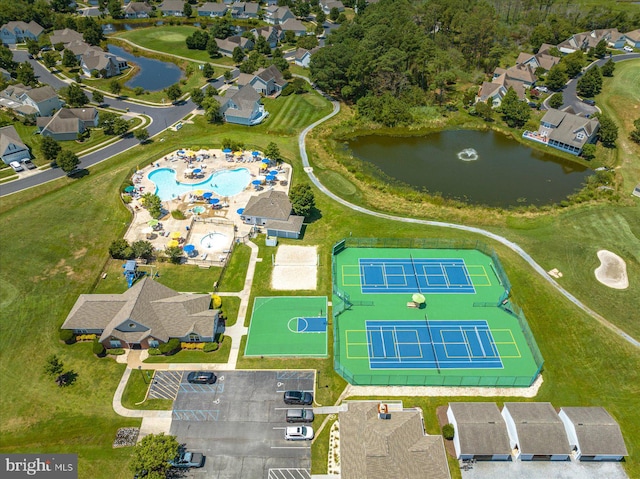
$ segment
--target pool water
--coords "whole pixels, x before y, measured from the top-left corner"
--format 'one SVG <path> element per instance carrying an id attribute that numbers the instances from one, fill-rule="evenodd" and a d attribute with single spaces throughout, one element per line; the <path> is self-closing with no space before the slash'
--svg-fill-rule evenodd
<path id="1" fill-rule="evenodd" d="M 176 171 L 170 168 L 161 168 L 153 171 L 148 174 L 148 179 L 153 182 L 156 186 L 155 194 L 160 197 L 161 201 L 168 201 L 196 190 L 211 191 L 215 192 L 218 196 L 232 196 L 241 192 L 249 184 L 251 177 L 248 169 L 242 168 L 231 170 L 220 170 L 201 182 L 189 184 L 179 182 L 176 178 Z"/>
<path id="2" fill-rule="evenodd" d="M 200 214 L 204 212 L 205 211 L 205 207 L 203 206 L 197 206 L 192 209 L 193 213 Z"/>
<path id="3" fill-rule="evenodd" d="M 200 245 L 202 249 L 214 251 L 221 251 L 229 247 L 229 241 L 226 234 L 218 233 L 210 233 L 201 238 Z"/>

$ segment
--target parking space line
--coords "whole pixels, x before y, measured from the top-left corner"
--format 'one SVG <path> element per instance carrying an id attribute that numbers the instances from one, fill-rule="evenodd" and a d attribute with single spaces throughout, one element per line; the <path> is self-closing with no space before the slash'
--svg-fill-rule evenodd
<path id="1" fill-rule="evenodd" d="M 279 380 L 295 379 L 306 380 L 314 378 L 314 373 L 309 371 L 302 371 L 304 372 L 296 371 L 278 371 L 275 377 Z"/>
<path id="2" fill-rule="evenodd" d="M 271 446 L 271 449 L 310 449 L 310 446 Z"/>
<path id="3" fill-rule="evenodd" d="M 180 421 L 188 421 L 205 422 L 209 421 L 216 422 L 218 421 L 219 414 L 219 410 L 172 410 L 172 419 Z"/>
<path id="4" fill-rule="evenodd" d="M 310 470 L 306 469 L 298 468 L 271 468 L 268 472 L 268 479 L 310 479 L 311 475 Z"/>

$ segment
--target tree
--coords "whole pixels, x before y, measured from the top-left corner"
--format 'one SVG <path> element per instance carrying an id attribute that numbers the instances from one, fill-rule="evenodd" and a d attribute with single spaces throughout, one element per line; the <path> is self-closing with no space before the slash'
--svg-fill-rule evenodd
<path id="1" fill-rule="evenodd" d="M 182 94 L 179 84 L 173 84 L 166 89 L 166 93 L 169 99 L 173 102 L 177 101 L 181 96 Z"/>
<path id="2" fill-rule="evenodd" d="M 210 64 L 209 65 L 208 63 L 203 66 L 203 71 L 202 69 L 203 76 L 207 79 L 212 79 L 215 73 L 214 67 Z"/>
<path id="3" fill-rule="evenodd" d="M 36 86 L 38 82 L 35 75 L 33 67 L 29 62 L 25 61 L 25 62 L 19 64 L 17 70 L 16 75 L 16 79 L 21 83 L 27 86 Z"/>
<path id="4" fill-rule="evenodd" d="M 604 77 L 612 77 L 614 76 L 615 64 L 612 60 L 613 59 L 609 59 L 601 68 L 601 72 Z"/>
<path id="5" fill-rule="evenodd" d="M 206 45 L 206 50 L 210 58 L 217 58 L 221 57 L 218 44 L 215 37 L 211 36 L 213 37 L 210 37 Z M 213 73 L 210 75 L 213 76 Z"/>
<path id="6" fill-rule="evenodd" d="M 122 238 L 113 240 L 109 247 L 109 253 L 112 258 L 117 259 L 130 259 L 133 255 L 133 251 L 126 239 Z"/>
<path id="7" fill-rule="evenodd" d="M 292 94 L 301 94 L 307 92 L 307 84 L 305 80 L 301 78 L 297 77 L 288 83 L 288 85 L 282 90 L 282 95 L 286 96 Z"/>
<path id="8" fill-rule="evenodd" d="M 47 136 L 43 136 L 41 141 L 40 148 L 42 153 L 45 160 L 49 162 L 55 161 L 58 156 L 59 152 L 61 151 L 61 147 L 57 141 L 51 137 Z"/>
<path id="9" fill-rule="evenodd" d="M 593 52 L 596 57 L 599 58 L 604 58 L 607 52 L 607 44 L 606 40 L 602 39 L 598 43 L 595 47 Z"/>
<path id="10" fill-rule="evenodd" d="M 476 112 L 477 115 L 482 118 L 486 121 L 493 121 L 493 107 L 488 103 L 492 102 L 492 98 L 488 98 L 488 101 L 486 102 L 479 101 L 475 106 Z"/>
<path id="11" fill-rule="evenodd" d="M 47 357 L 44 370 L 47 375 L 52 376 L 56 376 L 61 374 L 64 368 L 62 361 L 54 354 Z"/>
<path id="12" fill-rule="evenodd" d="M 146 128 L 139 128 L 135 130 L 134 130 L 133 134 L 136 139 L 141 143 L 145 143 L 149 138 L 149 134 Z"/>
<path id="13" fill-rule="evenodd" d="M 119 95 L 122 89 L 122 87 L 119 82 L 115 79 L 113 79 L 109 84 L 109 89 L 111 93 L 115 95 Z"/>
<path id="14" fill-rule="evenodd" d="M 281 154 L 278 145 L 274 142 L 270 142 L 267 146 L 264 151 L 264 155 L 265 157 L 277 162 L 281 160 Z"/>
<path id="15" fill-rule="evenodd" d="M 594 158 L 595 157 L 596 147 L 594 144 L 589 143 L 584 145 L 582 151 L 581 156 L 588 160 L 590 160 Z"/>
<path id="16" fill-rule="evenodd" d="M 160 199 L 157 195 L 150 193 L 145 193 L 142 197 L 141 201 L 143 206 L 148 210 L 150 214 L 153 218 L 157 218 L 161 216 L 162 212 L 162 203 Z"/>
<path id="17" fill-rule="evenodd" d="M 30 38 L 26 39 L 26 44 L 28 53 L 34 56 L 38 55 L 40 51 L 40 47 L 39 43 L 35 40 L 29 39 Z"/>
<path id="18" fill-rule="evenodd" d="M 316 23 L 322 25 L 326 20 L 326 14 L 321 10 L 316 13 Z"/>
<path id="19" fill-rule="evenodd" d="M 51 0 L 50 5 L 53 11 L 59 13 L 70 13 L 74 10 L 71 6 L 71 0 Z"/>
<path id="20" fill-rule="evenodd" d="M 108 3 L 108 10 L 111 17 L 115 19 L 120 19 L 124 18 L 124 14 L 121 1 L 119 0 L 109 0 Z"/>
<path id="21" fill-rule="evenodd" d="M 127 132 L 129 128 L 129 124 L 127 121 L 113 113 L 109 112 L 101 113 L 99 121 L 99 127 L 103 128 L 105 135 L 122 135 Z"/>
<path id="22" fill-rule="evenodd" d="M 199 88 L 194 88 L 191 93 L 191 99 L 194 104 L 199 107 L 202 107 L 202 102 L 204 101 L 205 97 L 205 93 Z"/>
<path id="23" fill-rule="evenodd" d="M 178 246 L 174 246 L 176 247 L 167 247 L 165 251 L 169 259 L 172 264 L 179 264 L 182 262 L 183 254 L 183 250 Z"/>
<path id="24" fill-rule="evenodd" d="M 65 89 L 62 92 L 68 104 L 73 107 L 79 107 L 85 105 L 89 103 L 89 99 L 80 86 L 76 83 L 72 83 L 70 86 Z"/>
<path id="25" fill-rule="evenodd" d="M 140 240 L 132 243 L 131 247 L 133 254 L 134 258 L 139 258 L 150 259 L 153 255 L 154 248 L 152 244 L 148 241 Z"/>
<path id="26" fill-rule="evenodd" d="M 205 111 L 205 118 L 208 122 L 213 123 L 219 123 L 224 119 L 220 111 L 220 105 L 218 101 L 212 96 L 207 96 L 203 101 L 202 106 Z"/>
<path id="27" fill-rule="evenodd" d="M 258 35 L 258 37 L 255 44 L 255 50 L 259 52 L 260 53 L 267 55 L 271 54 L 271 49 L 267 41 L 262 35 Z"/>
<path id="28" fill-rule="evenodd" d="M 224 74 L 223 75 L 225 83 L 228 83 L 232 78 L 232 74 L 230 70 L 225 70 Z"/>
<path id="29" fill-rule="evenodd" d="M 183 16 L 187 18 L 188 18 L 192 15 L 193 11 L 192 5 L 187 2 L 184 3 L 183 12 Z"/>
<path id="30" fill-rule="evenodd" d="M 602 114 L 597 117 L 600 123 L 599 133 L 598 133 L 600 141 L 602 142 L 604 146 L 611 148 L 615 147 L 615 142 L 618 136 L 618 128 L 614 121 L 607 115 Z"/>
<path id="31" fill-rule="evenodd" d="M 187 37 L 185 41 L 188 49 L 206 50 L 210 38 L 207 32 L 200 30 L 196 30 L 193 34 Z"/>
<path id="32" fill-rule="evenodd" d="M 549 99 L 549 106 L 556 109 L 561 107 L 562 106 L 564 102 L 563 95 L 562 93 L 554 93 Z"/>
<path id="33" fill-rule="evenodd" d="M 582 77 L 577 81 L 577 91 L 579 95 L 586 97 L 592 97 L 601 92 L 603 80 L 600 69 L 596 64 L 592 68 L 588 69 Z"/>
<path id="34" fill-rule="evenodd" d="M 144 477 L 150 479 L 165 479 L 170 468 L 169 461 L 173 459 L 178 455 L 179 449 L 179 444 L 175 436 L 168 435 L 160 434 L 150 434 L 144 437 L 135 447 L 133 453 L 133 458 L 130 464 L 130 469 L 132 473 L 136 474 L 140 477 Z"/>
<path id="35" fill-rule="evenodd" d="M 334 22 L 336 22 L 340 14 L 340 12 L 338 8 L 336 7 L 332 7 L 329 14 L 329 19 Z"/>
<path id="36" fill-rule="evenodd" d="M 501 104 L 500 108 L 503 118 L 509 127 L 516 128 L 521 128 L 529 119 L 531 111 L 527 104 L 519 99 L 516 92 L 510 87 L 505 96 Z"/>
<path id="37" fill-rule="evenodd" d="M 289 195 L 293 211 L 297 215 L 307 217 L 311 214 L 315 207 L 315 198 L 310 185 L 306 184 L 298 184 L 291 188 Z"/>
<path id="38" fill-rule="evenodd" d="M 547 74 L 545 81 L 547 87 L 554 91 L 558 91 L 562 90 L 567 82 L 568 78 L 567 74 L 563 67 L 559 64 L 552 67 Z"/>
<path id="39" fill-rule="evenodd" d="M 59 154 L 56 161 L 58 165 L 62 170 L 68 174 L 75 170 L 78 165 L 80 161 L 76 154 L 72 151 L 62 149 Z"/>
<path id="40" fill-rule="evenodd" d="M 94 90 L 92 93 L 92 100 L 99 106 L 103 104 L 104 100 L 104 95 L 98 90 Z"/>
<path id="41" fill-rule="evenodd" d="M 63 52 L 62 61 L 62 65 L 67 68 L 73 68 L 79 65 L 79 62 L 77 58 L 73 52 L 65 48 Z"/>
<path id="42" fill-rule="evenodd" d="M 55 53 L 51 51 L 46 51 L 42 56 L 43 61 L 46 67 L 50 69 L 52 69 L 56 66 L 57 62 L 56 54 Z"/>
<path id="43" fill-rule="evenodd" d="M 585 63 L 585 54 L 580 50 L 578 50 L 570 54 L 569 54 L 562 58 L 559 64 L 563 65 L 567 74 L 570 78 L 574 78 L 581 72 L 583 67 Z"/>
<path id="44" fill-rule="evenodd" d="M 298 37 L 297 42 L 297 47 L 299 48 L 303 48 L 309 50 L 310 50 L 318 46 L 318 39 L 313 35 L 306 35 L 304 36 Z"/>
<path id="45" fill-rule="evenodd" d="M 244 58 L 245 54 L 242 48 L 238 46 L 239 47 L 235 47 L 232 53 L 232 59 L 235 64 L 240 64 Z"/>
<path id="46" fill-rule="evenodd" d="M 640 118 L 639 118 L 634 121 L 634 125 L 635 129 L 630 132 L 630 139 L 636 143 L 640 143 Z"/>
<path id="47" fill-rule="evenodd" d="M 78 31 L 82 31 L 84 41 L 90 44 L 95 46 L 99 45 L 101 41 L 105 39 L 101 25 L 96 22 L 92 17 L 82 17 L 78 22 Z"/>
<path id="48" fill-rule="evenodd" d="M 294 31 L 290 30 L 286 30 L 284 36 L 284 42 L 287 43 L 292 44 L 296 42 L 296 36 Z"/>

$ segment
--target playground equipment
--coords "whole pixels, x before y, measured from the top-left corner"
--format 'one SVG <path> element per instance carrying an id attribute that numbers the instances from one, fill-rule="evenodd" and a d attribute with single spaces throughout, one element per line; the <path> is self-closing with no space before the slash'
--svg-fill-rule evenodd
<path id="1" fill-rule="evenodd" d="M 144 273 L 139 272 L 137 268 L 137 263 L 133 260 L 127 260 L 122 266 L 124 275 L 126 280 L 127 280 L 128 288 L 131 288 L 136 279 L 140 276 L 144 275 Z"/>

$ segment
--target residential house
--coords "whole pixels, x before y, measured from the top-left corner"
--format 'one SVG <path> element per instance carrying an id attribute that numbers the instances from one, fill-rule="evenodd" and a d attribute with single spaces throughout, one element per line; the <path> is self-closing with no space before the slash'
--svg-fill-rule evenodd
<path id="1" fill-rule="evenodd" d="M 274 25 L 278 25 L 283 23 L 289 19 L 295 19 L 295 16 L 287 6 L 280 6 L 274 5 L 266 8 L 264 15 L 264 22 Z"/>
<path id="2" fill-rule="evenodd" d="M 560 58 L 550 55 L 546 53 L 531 54 L 523 52 L 519 54 L 516 64 L 529 65 L 534 72 L 537 68 L 541 68 L 547 71 L 551 69 L 554 66 L 560 62 Z"/>
<path id="3" fill-rule="evenodd" d="M 293 63 L 298 66 L 305 67 L 303 68 L 308 68 L 310 63 L 311 53 L 310 51 L 303 48 L 299 48 L 295 50 L 287 53 L 284 56 L 288 61 Z"/>
<path id="4" fill-rule="evenodd" d="M 269 115 L 260 102 L 261 97 L 251 86 L 247 85 L 236 90 L 231 88 L 227 90 L 226 96 L 222 97 L 216 97 L 221 106 L 220 111 L 226 122 L 248 126 L 252 126 L 260 123 Z"/>
<path id="5" fill-rule="evenodd" d="M 481 101 L 486 102 L 490 97 L 492 100 L 492 105 L 495 107 L 500 105 L 509 88 L 513 88 L 520 100 L 526 100 L 526 90 L 535 84 L 536 78 L 534 70 L 529 62 L 527 63 L 520 63 L 507 69 L 498 67 L 494 70 L 492 82 L 483 82 L 474 103 Z"/>
<path id="6" fill-rule="evenodd" d="M 587 51 L 595 47 L 601 40 L 605 40 L 608 46 L 615 48 L 621 48 L 624 46 L 626 37 L 615 28 L 610 29 L 599 29 L 575 34 L 566 40 L 558 44 L 558 49 L 563 53 L 567 54 L 572 53 L 578 50 Z"/>
<path id="7" fill-rule="evenodd" d="M 245 5 L 243 15 L 239 18 L 253 18 L 257 19 L 259 16 L 260 7 L 259 3 L 255 2 L 246 2 Z"/>
<path id="8" fill-rule="evenodd" d="M 170 16 L 179 17 L 183 16 L 184 4 L 184 0 L 164 0 L 158 7 L 164 16 Z"/>
<path id="9" fill-rule="evenodd" d="M 488 99 L 491 99 L 491 107 L 499 107 L 503 99 L 507 92 L 507 88 L 502 84 L 494 82 L 483 82 L 477 95 L 474 103 L 483 102 L 487 102 Z"/>
<path id="10" fill-rule="evenodd" d="M 216 39 L 216 43 L 218 44 L 219 53 L 225 56 L 231 57 L 235 48 L 240 47 L 244 50 L 249 50 L 253 49 L 254 45 L 253 41 L 244 37 L 235 35 L 224 39 Z"/>
<path id="11" fill-rule="evenodd" d="M 603 407 L 562 407 L 558 415 L 565 427 L 571 448 L 576 451 L 576 458 L 582 461 L 622 461 L 628 453 L 620 427 L 613 417 Z"/>
<path id="12" fill-rule="evenodd" d="M 244 223 L 264 227 L 268 236 L 272 236 L 299 239 L 303 225 L 304 217 L 292 214 L 292 205 L 286 193 L 280 191 L 270 190 L 251 197 L 244 209 L 241 219 Z"/>
<path id="13" fill-rule="evenodd" d="M 84 42 L 83 35 L 77 31 L 67 28 L 60 30 L 54 30 L 50 35 L 50 41 L 52 45 L 62 44 L 66 48 L 69 43 L 76 42 Z"/>
<path id="14" fill-rule="evenodd" d="M 306 35 L 307 31 L 305 26 L 298 20 L 294 18 L 292 19 L 290 18 L 279 24 L 284 32 L 290 31 L 294 32 L 295 36 L 302 36 Z"/>
<path id="15" fill-rule="evenodd" d="M 597 133 L 599 129 L 599 121 L 594 118 L 588 118 L 571 113 L 567 111 L 562 111 L 555 109 L 549 109 L 543 117 L 538 131 L 533 133 L 525 131 L 523 137 L 531 140 L 540 142 L 557 149 L 576 155 L 580 155 L 585 144 L 595 142 L 597 138 Z"/>
<path id="16" fill-rule="evenodd" d="M 414 479 L 451 479 L 442 437 L 438 435 L 427 435 L 424 429 L 423 420 L 420 409 L 403 409 L 401 405 L 364 401 L 348 401 L 346 410 L 339 411 L 341 479 L 387 479 L 391 478 Z"/>
<path id="17" fill-rule="evenodd" d="M 0 39 L 4 45 L 13 45 L 13 44 L 26 42 L 27 39 L 37 41 L 45 29 L 33 20 L 28 23 L 21 21 L 10 21 L 0 27 Z"/>
<path id="18" fill-rule="evenodd" d="M 144 18 L 148 18 L 152 12 L 152 8 L 146 1 L 142 2 L 135 1 L 127 3 L 123 10 L 125 18 L 129 19 Z"/>
<path id="19" fill-rule="evenodd" d="M 470 402 L 455 402 L 448 405 L 447 414 L 449 423 L 453 425 L 455 432 L 453 442 L 457 459 L 467 459 L 500 461 L 511 461 L 511 452 L 509 437 L 504 419 L 495 403 L 481 402 L 476 403 Z"/>
<path id="20" fill-rule="evenodd" d="M 541 460 L 560 461 L 569 460 L 571 450 L 563 423 L 550 403 L 540 402 L 506 402 L 503 407 L 502 414 L 506 424 L 510 440 L 510 448 L 516 450 L 516 458 L 525 461 Z"/>
<path id="21" fill-rule="evenodd" d="M 343 4 L 340 0 L 320 0 L 319 5 L 324 13 L 328 16 L 333 8 L 337 8 L 339 12 L 344 12 L 345 8 Z"/>
<path id="22" fill-rule="evenodd" d="M 62 106 L 62 102 L 58 97 L 54 89 L 48 85 L 43 87 L 35 88 L 27 87 L 21 84 L 16 84 L 8 87 L 0 93 L 0 99 L 5 100 L 1 103 L 8 107 L 23 115 L 50 116 L 54 110 L 58 109 Z"/>
<path id="23" fill-rule="evenodd" d="M 138 349 L 155 348 L 173 338 L 186 342 L 208 342 L 214 340 L 219 322 L 219 310 L 210 309 L 211 297 L 207 294 L 181 294 L 155 281 L 147 276 L 135 284 L 123 294 L 81 294 L 62 325 L 62 329 L 72 330 L 75 334 L 96 334 L 103 345 L 107 348 L 123 348 Z"/>
<path id="24" fill-rule="evenodd" d="M 251 32 L 257 37 L 258 35 L 264 37 L 267 42 L 272 49 L 277 47 L 278 43 L 284 38 L 284 33 L 279 25 L 269 26 L 257 28 L 252 29 Z"/>
<path id="25" fill-rule="evenodd" d="M 227 10 L 227 6 L 223 3 L 211 2 L 207 2 L 197 8 L 197 12 L 198 16 L 213 17 L 221 17 L 225 15 Z"/>
<path id="26" fill-rule="evenodd" d="M 625 40 L 627 44 L 634 48 L 640 48 L 640 29 L 638 29 L 626 33 L 624 36 L 625 36 Z"/>
<path id="27" fill-rule="evenodd" d="M 48 136 L 58 141 L 76 140 L 79 134 L 84 133 L 89 128 L 98 126 L 99 117 L 98 112 L 94 107 L 86 107 L 84 108 L 63 108 L 59 110 L 51 117 L 41 117 L 37 119 L 37 125 L 39 132 L 42 136 Z"/>
<path id="28" fill-rule="evenodd" d="M 109 78 L 121 74 L 121 71 L 129 67 L 127 61 L 111 53 L 104 51 L 98 47 L 90 47 L 82 54 L 81 61 L 81 68 L 85 76 L 93 76 L 96 71 L 102 78 Z"/>
<path id="29" fill-rule="evenodd" d="M 256 73 L 250 81 L 250 85 L 259 93 L 266 96 L 278 96 L 288 84 L 287 80 L 285 80 L 281 73 L 275 65 L 272 65 L 267 68 L 259 68 Z"/>
<path id="30" fill-rule="evenodd" d="M 0 156 L 5 165 L 15 161 L 19 162 L 25 159 L 30 159 L 30 153 L 29 149 L 21 140 L 13 125 L 2 127 L 0 127 Z"/>

